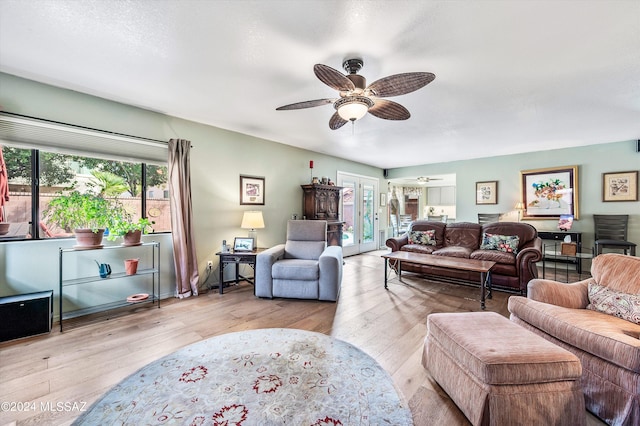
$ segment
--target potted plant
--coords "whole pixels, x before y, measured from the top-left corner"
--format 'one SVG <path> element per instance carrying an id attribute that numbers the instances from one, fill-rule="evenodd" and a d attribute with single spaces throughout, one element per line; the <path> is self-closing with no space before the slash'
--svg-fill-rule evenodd
<path id="1" fill-rule="evenodd" d="M 105 228 L 109 228 L 113 222 L 114 214 L 114 206 L 110 201 L 100 196 L 89 193 L 83 193 L 75 190 L 67 194 L 58 196 L 52 199 L 47 207 L 43 212 L 43 219 L 56 225 L 61 228 L 75 233 L 79 248 L 100 248 Z"/>
<path id="2" fill-rule="evenodd" d="M 109 229 L 109 234 L 107 237 L 108 240 L 114 240 L 120 237 L 124 239 L 123 246 L 133 246 L 141 244 L 141 235 L 152 231 L 152 223 L 146 218 L 140 218 L 136 221 L 132 220 L 130 215 L 122 208 L 120 208 L 119 214 L 116 215 L 113 220 Z"/>

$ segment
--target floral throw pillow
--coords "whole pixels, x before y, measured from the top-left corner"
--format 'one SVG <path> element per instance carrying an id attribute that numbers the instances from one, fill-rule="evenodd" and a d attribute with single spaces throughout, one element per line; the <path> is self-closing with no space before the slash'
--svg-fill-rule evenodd
<path id="1" fill-rule="evenodd" d="M 436 245 L 435 234 L 435 230 L 429 230 L 425 231 L 409 231 L 409 244 L 430 245 Z"/>
<path id="2" fill-rule="evenodd" d="M 594 282 L 590 282 L 588 288 L 588 297 L 590 302 L 587 308 L 593 310 L 612 315 L 640 325 L 640 295 L 619 292 L 612 290 L 605 286 L 600 285 Z"/>
<path id="3" fill-rule="evenodd" d="M 519 243 L 519 236 L 507 236 L 496 234 L 487 233 L 483 233 L 483 238 L 482 243 L 480 248 L 487 250 L 496 250 L 509 253 L 517 254 Z"/>

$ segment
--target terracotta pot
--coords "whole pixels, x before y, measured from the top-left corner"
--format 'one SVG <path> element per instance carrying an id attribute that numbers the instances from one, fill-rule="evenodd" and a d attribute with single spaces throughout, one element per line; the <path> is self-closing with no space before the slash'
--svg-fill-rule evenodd
<path id="1" fill-rule="evenodd" d="M 141 243 L 141 237 L 142 233 L 140 229 L 135 231 L 130 231 L 126 233 L 123 237 L 123 241 L 122 245 L 125 246 L 133 246 L 140 245 Z"/>
<path id="2" fill-rule="evenodd" d="M 77 245 L 73 248 L 80 249 L 87 249 L 102 248 L 102 242 L 104 231 L 104 229 L 101 229 L 94 233 L 91 229 L 75 229 L 74 231 L 76 238 Z"/>
<path id="3" fill-rule="evenodd" d="M 4 235 L 8 233 L 9 229 L 10 223 L 3 222 L 1 223 L 0 224 L 0 235 Z"/>
<path id="4" fill-rule="evenodd" d="M 132 275 L 136 274 L 138 265 L 139 259 L 126 259 L 125 261 L 124 259 L 125 265 L 125 269 L 126 275 Z"/>

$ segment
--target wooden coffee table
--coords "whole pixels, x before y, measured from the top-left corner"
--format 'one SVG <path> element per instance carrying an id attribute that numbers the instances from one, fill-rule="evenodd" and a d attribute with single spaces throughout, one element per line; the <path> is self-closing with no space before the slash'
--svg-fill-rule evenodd
<path id="1" fill-rule="evenodd" d="M 385 262 L 385 271 L 384 288 L 388 289 L 387 282 L 389 261 L 396 261 L 398 279 L 402 282 L 401 273 L 401 264 L 404 262 L 456 270 L 476 272 L 480 272 L 481 304 L 481 309 L 485 310 L 485 300 L 487 296 L 491 299 L 491 279 L 490 270 L 497 262 L 480 260 L 439 256 L 412 252 L 401 251 L 397 251 L 382 255 Z"/>

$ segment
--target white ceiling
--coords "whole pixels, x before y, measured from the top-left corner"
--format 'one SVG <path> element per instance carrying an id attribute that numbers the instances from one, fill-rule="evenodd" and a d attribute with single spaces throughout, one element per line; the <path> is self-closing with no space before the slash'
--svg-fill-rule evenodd
<path id="1" fill-rule="evenodd" d="M 200 0 L 0 0 L 0 71 L 298 147 L 385 168 L 389 168 L 634 139 L 640 138 L 640 1 L 442 1 L 246 0 L 242 1 Z M 421 90 L 391 99 L 407 107 L 412 115 L 408 121 L 389 121 L 370 116 L 332 132 L 327 124 L 334 111 L 331 105 L 292 111 L 275 111 L 278 106 L 301 101 L 336 97 L 336 92 L 315 78 L 313 64 L 322 63 L 342 71 L 342 61 L 349 57 L 362 57 L 365 64 L 361 73 L 370 82 L 392 74 L 417 71 L 433 72 L 437 79 Z"/>

